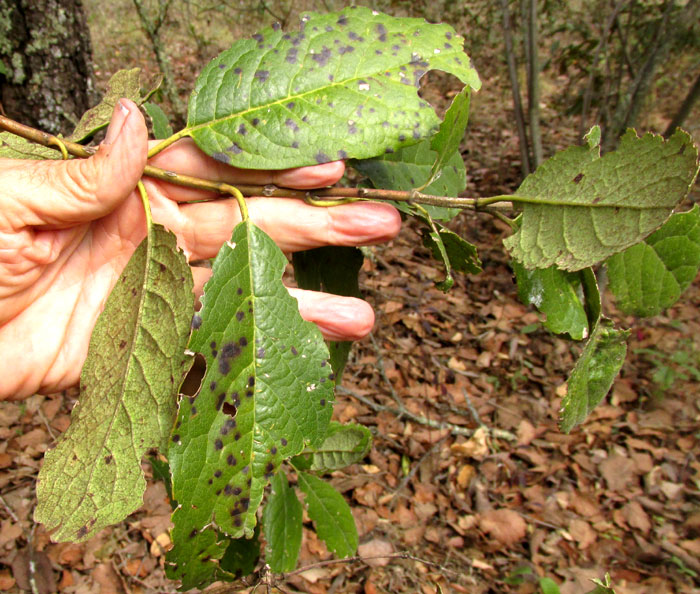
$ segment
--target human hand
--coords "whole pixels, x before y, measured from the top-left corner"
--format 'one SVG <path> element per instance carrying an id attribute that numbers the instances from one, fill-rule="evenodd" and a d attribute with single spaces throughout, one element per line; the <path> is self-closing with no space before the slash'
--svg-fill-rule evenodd
<path id="1" fill-rule="evenodd" d="M 124 99 L 116 107 L 104 141 L 93 158 L 64 161 L 21 161 L 0 159 L 0 393 L 0 399 L 19 399 L 38 392 L 51 393 L 77 384 L 86 356 L 91 332 L 111 290 L 147 230 L 143 208 L 135 187 L 145 167 L 148 142 L 144 119 L 136 105 Z M 313 207 L 300 201 L 281 198 L 252 198 L 247 201 L 251 220 L 268 233 L 284 252 L 289 252 L 327 245 L 368 245 L 392 239 L 400 228 L 398 212 L 387 204 L 357 203 L 330 208 Z M 206 192 L 144 178 L 154 220 L 174 232 L 190 261 L 213 258 L 241 218 L 234 198 L 194 204 L 185 203 L 212 196 Z M 220 163 L 200 152 L 191 140 L 185 138 L 151 159 L 152 165 L 188 175 L 235 184 L 276 185 L 306 189 L 337 183 L 344 171 L 343 162 L 279 171 L 238 170 Z M 368 334 L 374 322 L 374 314 L 363 300 L 292 289 L 303 317 L 318 324 L 326 339 L 353 340 Z M 196 294 L 200 293 L 212 270 L 193 267 Z"/>

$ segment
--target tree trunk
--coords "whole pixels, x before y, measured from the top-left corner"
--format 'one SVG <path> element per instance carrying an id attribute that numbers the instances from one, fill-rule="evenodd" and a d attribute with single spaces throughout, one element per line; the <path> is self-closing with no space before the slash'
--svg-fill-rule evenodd
<path id="1" fill-rule="evenodd" d="M 92 49 L 81 0 L 0 0 L 0 106 L 9 117 L 51 133 L 69 134 L 84 112 L 93 104 L 95 97 L 92 63 Z"/>

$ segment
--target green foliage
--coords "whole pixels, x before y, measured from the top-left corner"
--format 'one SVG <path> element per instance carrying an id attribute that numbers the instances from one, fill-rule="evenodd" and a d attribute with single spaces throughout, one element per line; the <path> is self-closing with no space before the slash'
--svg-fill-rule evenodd
<path id="1" fill-rule="evenodd" d="M 557 334 L 568 333 L 573 340 L 580 340 L 587 338 L 589 334 L 589 325 L 582 299 L 577 290 L 581 284 L 580 273 L 570 273 L 551 266 L 547 268 L 528 270 L 516 260 L 512 264 L 518 287 L 518 296 L 523 303 L 533 305 L 540 311 L 546 315 L 545 327 L 552 332 Z"/>
<path id="2" fill-rule="evenodd" d="M 372 440 L 370 432 L 366 427 L 356 424 L 345 425 L 335 422 L 331 422 L 325 439 L 321 445 L 315 448 L 311 452 L 295 457 L 292 461 L 297 468 L 304 470 L 311 470 L 319 472 L 329 472 L 340 469 L 360 461 L 366 456 L 371 446 Z"/>
<path id="3" fill-rule="evenodd" d="M 700 268 L 700 210 L 696 204 L 691 211 L 672 215 L 662 227 L 643 241 L 612 257 L 607 261 L 610 289 L 615 295 L 618 307 L 624 312 L 644 317 L 657 315 L 677 301 L 683 291 L 692 283 Z"/>
<path id="4" fill-rule="evenodd" d="M 157 104 L 147 102 L 143 104 L 143 108 L 146 112 L 151 120 L 154 138 L 159 139 L 163 139 L 167 138 L 173 134 L 173 130 L 166 115 L 163 111 Z"/>
<path id="5" fill-rule="evenodd" d="M 193 303 L 191 274 L 184 255 L 177 250 L 175 236 L 159 225 L 154 225 L 136 251 L 112 291 L 93 331 L 86 362 L 82 371 L 80 401 L 73 407 L 71 424 L 54 449 L 47 452 L 39 476 L 35 519 L 55 531 L 51 536 L 56 540 L 84 541 L 106 526 L 120 521 L 140 506 L 146 485 L 141 466 L 141 458 L 148 448 L 160 448 L 163 452 L 174 420 L 177 389 L 190 366 L 191 358 L 185 355 Z"/>
<path id="6" fill-rule="evenodd" d="M 362 252 L 357 248 L 342 246 L 327 246 L 323 247 L 294 253 L 292 261 L 294 268 L 295 279 L 299 287 L 303 289 L 325 292 L 343 296 L 362 297 L 358 281 L 358 275 L 363 263 Z M 330 359 L 331 366 L 335 374 L 336 383 L 340 382 L 351 348 L 352 343 L 348 341 L 330 341 L 329 345 Z"/>
<path id="7" fill-rule="evenodd" d="M 289 487 L 286 475 L 282 472 L 278 472 L 272 480 L 272 486 L 263 515 L 264 531 L 267 543 L 266 550 L 266 560 L 273 572 L 282 573 L 295 569 L 301 544 L 302 532 L 302 506 L 293 489 Z"/>
<path id="8" fill-rule="evenodd" d="M 228 164 L 249 168 L 284 168 L 350 158 L 362 159 L 393 151 L 427 136 L 437 128 L 439 121 L 429 104 L 418 97 L 416 92 L 421 76 L 435 68 L 453 74 L 471 88 L 478 89 L 480 82 L 468 56 L 463 52 L 463 38 L 447 25 L 431 25 L 421 19 L 395 19 L 363 7 L 352 7 L 341 12 L 322 15 L 304 15 L 298 32 L 290 33 L 268 28 L 248 39 L 240 40 L 209 63 L 199 76 L 189 103 L 186 133 L 208 154 Z"/>
<path id="9" fill-rule="evenodd" d="M 370 180 L 374 188 L 388 188 L 405 191 L 409 191 L 424 185 L 429 180 L 432 169 L 438 158 L 437 153 L 430 148 L 430 139 L 371 159 L 349 161 L 351 165 Z M 424 188 L 423 192 L 432 195 L 455 197 L 466 187 L 466 171 L 464 162 L 459 152 L 454 152 L 441 171 L 441 176 Z M 452 219 L 460 209 L 426 205 L 422 205 L 433 219 L 444 220 Z M 401 202 L 394 202 L 395 207 L 407 214 L 416 215 L 416 208 Z"/>
<path id="10" fill-rule="evenodd" d="M 642 240 L 660 226 L 687 194 L 697 174 L 697 150 L 687 132 L 678 131 L 667 141 L 649 133 L 639 139 L 634 131 L 628 131 L 621 140 L 619 149 L 600 158 L 597 147 L 571 147 L 553 156 L 527 177 L 515 194 L 524 199 L 521 228 L 503 242 L 511 254 L 527 268 L 546 268 L 553 265 L 572 271 L 589 267 Z"/>
<path id="11" fill-rule="evenodd" d="M 180 506 L 173 515 L 173 548 L 168 555 L 170 577 L 182 579 L 184 588 L 206 583 L 216 575 L 217 567 L 208 560 L 221 558 L 229 539 L 252 535 L 265 486 L 284 460 L 321 443 L 326 434 L 333 403 L 333 376 L 328 360 L 329 354 L 318 328 L 300 317 L 295 299 L 289 295 L 281 280 L 287 260 L 273 241 L 248 220 L 238 224 L 230 241 L 222 247 L 214 263 L 212 279 L 205 286 L 202 309 L 196 316 L 189 348 L 205 357 L 207 366 L 198 397 L 182 398 L 169 450 L 174 496 Z"/>
<path id="12" fill-rule="evenodd" d="M 563 400 L 563 410 L 561 422 L 561 430 L 568 433 L 575 426 L 583 421 L 593 409 L 607 394 L 624 361 L 626 353 L 626 340 L 628 332 L 615 329 L 613 323 L 606 318 L 601 318 L 595 326 L 589 339 L 568 380 L 567 393 Z"/>
<path id="13" fill-rule="evenodd" d="M 358 544 L 358 535 L 353 516 L 347 503 L 341 494 L 330 485 L 317 477 L 305 472 L 298 472 L 298 487 L 304 492 L 308 515 L 314 523 L 318 535 L 324 542 L 329 550 L 340 557 L 348 557 L 355 554 Z"/>
<path id="14" fill-rule="evenodd" d="M 152 457 L 154 474 L 172 480 L 174 548 L 167 555 L 167 574 L 187 590 L 254 572 L 260 553 L 258 510 L 262 504 L 266 562 L 275 572 L 291 571 L 296 565 L 302 534 L 302 506 L 294 489 L 303 491 L 307 514 L 330 551 L 345 558 L 356 553 L 358 537 L 351 511 L 343 496 L 312 472 L 327 473 L 364 459 L 372 441 L 367 428 L 330 422 L 335 386 L 347 359 L 350 343 L 325 344 L 318 329 L 303 320 L 281 280 L 288 260 L 271 239 L 245 216 L 214 262 L 199 310 L 194 315 L 191 273 L 171 234 L 154 225 L 124 271 L 95 329 L 81 380 L 82 392 L 70 429 L 46 459 L 39 479 L 37 516 L 60 539 L 81 540 L 139 506 L 144 486 L 140 458 L 149 447 L 168 455 L 169 469 Z M 438 220 L 453 218 L 466 203 L 477 209 L 505 197 L 448 202 L 448 207 L 420 203 L 428 195 L 457 198 L 467 185 L 460 149 L 467 125 L 471 92 L 481 85 L 455 30 L 416 19 L 395 19 L 361 7 L 336 13 L 303 16 L 300 29 L 290 34 L 272 27 L 234 44 L 203 69 L 191 96 L 186 128 L 173 134 L 161 109 L 151 103 L 144 106 L 163 147 L 187 135 L 218 161 L 242 167 L 275 169 L 347 159 L 376 189 L 407 191 L 411 200 L 395 203 L 404 214 L 420 219 L 423 244 L 446 269 L 440 289 L 450 289 L 454 271 L 476 274 L 482 269 L 475 247 Z M 505 245 L 512 254 L 520 299 L 545 313 L 547 329 L 587 341 L 569 379 L 560 426 L 570 432 L 605 397 L 625 358 L 627 334 L 604 316 L 594 268 L 606 259 L 612 287 L 624 311 L 656 313 L 675 301 L 700 268 L 699 209 L 669 217 L 697 176 L 697 150 L 686 133 L 678 132 L 667 141 L 652 135 L 626 134 L 618 150 L 599 157 L 600 128 L 592 128 L 585 146 L 572 147 L 553 156 L 527 178 L 511 199 L 524 210 Z M 327 247 L 293 256 L 299 287 L 358 297 L 362 254 L 356 248 Z M 118 96 L 143 102 L 151 91 L 142 91 L 136 70 L 116 74 L 104 101 L 84 117 L 71 139 L 84 140 L 106 125 Z M 441 121 L 415 91 L 422 76 L 433 68 L 456 75 L 464 84 Z M 55 158 L 55 153 L 4 133 L 0 155 L 15 158 Z M 199 391 L 176 402 L 176 393 L 195 353 L 206 367 Z M 540 578 L 542 592 L 558 592 L 556 582 Z M 598 584 L 597 594 L 613 592 L 607 584 Z"/>

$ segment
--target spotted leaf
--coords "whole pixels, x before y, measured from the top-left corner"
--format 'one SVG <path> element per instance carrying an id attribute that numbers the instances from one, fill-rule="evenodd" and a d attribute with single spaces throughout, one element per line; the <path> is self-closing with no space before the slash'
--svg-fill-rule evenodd
<path id="1" fill-rule="evenodd" d="M 290 32 L 269 28 L 238 42 L 207 65 L 200 75 L 189 102 L 187 127 L 183 133 L 191 136 L 204 151 L 220 161 L 245 168 L 281 168 L 313 164 L 348 158 L 367 158 L 392 151 L 426 137 L 438 129 L 439 120 L 431 106 L 416 94 L 421 77 L 432 68 L 452 73 L 472 89 L 479 89 L 480 80 L 463 49 L 463 39 L 449 25 L 431 24 L 422 19 L 394 18 L 363 7 L 350 7 L 341 12 L 302 16 L 299 28 Z"/>
<path id="2" fill-rule="evenodd" d="M 202 310 L 196 314 L 190 348 L 206 358 L 206 371 L 197 397 L 182 398 L 168 454 L 173 478 L 173 494 L 179 506 L 173 516 L 173 548 L 168 555 L 168 575 L 181 580 L 185 589 L 208 583 L 221 572 L 218 564 L 229 539 L 252 535 L 264 488 L 284 460 L 322 442 L 331 417 L 334 377 L 328 360 L 329 354 L 318 327 L 301 319 L 295 299 L 289 295 L 281 280 L 287 259 L 267 234 L 248 221 L 237 225 L 230 242 L 224 245 L 216 258 L 211 278 L 205 287 Z"/>

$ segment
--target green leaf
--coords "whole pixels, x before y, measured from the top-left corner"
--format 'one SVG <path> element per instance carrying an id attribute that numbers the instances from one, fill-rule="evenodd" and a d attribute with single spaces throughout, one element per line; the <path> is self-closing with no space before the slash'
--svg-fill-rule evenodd
<path id="1" fill-rule="evenodd" d="M 326 246 L 319 248 L 293 253 L 293 263 L 295 278 L 298 286 L 303 289 L 328 292 L 332 294 L 362 298 L 358 280 L 358 275 L 363 263 L 363 254 L 358 248 L 341 246 Z M 337 385 L 340 381 L 352 346 L 352 341 L 330 341 L 329 346 L 331 366 L 335 374 L 335 381 Z"/>
<path id="2" fill-rule="evenodd" d="M 539 580 L 539 584 L 542 594 L 560 594 L 560 590 L 556 582 L 550 578 L 546 577 L 540 577 Z"/>
<path id="3" fill-rule="evenodd" d="M 298 475 L 298 486 L 305 494 L 305 502 L 309 516 L 314 523 L 319 538 L 324 541 L 329 550 L 342 558 L 354 555 L 358 545 L 358 536 L 355 522 L 349 507 L 343 496 L 330 485 L 318 477 L 301 471 Z"/>
<path id="4" fill-rule="evenodd" d="M 593 328 L 596 325 L 602 314 L 602 306 L 600 293 L 596 276 L 592 268 L 587 268 L 580 271 L 581 284 L 583 292 L 585 307 L 589 328 Z"/>
<path id="5" fill-rule="evenodd" d="M 58 151 L 30 141 L 9 132 L 2 132 L 0 135 L 0 158 L 41 160 L 48 159 L 60 159 L 62 154 Z"/>
<path id="6" fill-rule="evenodd" d="M 587 338 L 589 334 L 589 326 L 584 306 L 577 291 L 580 286 L 581 280 L 579 273 L 568 273 L 553 266 L 543 269 L 528 270 L 521 264 L 514 260 L 512 265 L 516 278 L 519 298 L 525 305 L 533 305 L 541 312 L 546 315 L 545 327 L 552 332 L 558 334 L 567 333 L 575 340 L 581 340 Z"/>
<path id="7" fill-rule="evenodd" d="M 271 491 L 263 513 L 264 534 L 267 542 L 265 559 L 273 572 L 280 573 L 291 571 L 296 567 L 302 536 L 302 506 L 293 489 L 289 487 L 286 475 L 283 471 L 278 471 L 271 481 Z"/>
<path id="8" fill-rule="evenodd" d="M 679 130 L 668 140 L 648 133 L 639 139 L 632 129 L 622 137 L 618 150 L 599 157 L 598 147 L 571 147 L 553 156 L 527 177 L 515 194 L 524 198 L 521 228 L 504 241 L 511 254 L 527 268 L 546 268 L 553 265 L 572 271 L 591 266 L 639 242 L 659 227 L 686 196 L 697 174 L 697 150 L 688 134 Z"/>
<path id="9" fill-rule="evenodd" d="M 464 137 L 468 121 L 471 91 L 470 87 L 466 86 L 454 98 L 441 123 L 438 131 L 431 139 L 430 148 L 437 153 L 437 157 L 432 167 L 426 187 L 435 181 L 445 167 L 455 154 L 459 154 L 460 145 Z"/>
<path id="10" fill-rule="evenodd" d="M 249 575 L 254 572 L 257 563 L 260 556 L 259 525 L 257 525 L 251 538 L 241 538 L 230 540 L 226 551 L 220 561 L 220 567 L 223 573 L 219 573 L 218 577 L 227 581 L 240 577 Z"/>
<path id="11" fill-rule="evenodd" d="M 446 278 L 451 278 L 451 271 L 455 270 L 465 273 L 477 274 L 482 270 L 476 247 L 452 231 L 434 221 L 436 231 L 430 228 L 421 230 L 422 238 L 424 246 L 430 248 L 434 258 L 442 260 L 448 273 Z M 447 287 L 438 283 L 438 287 L 448 291 L 451 286 Z"/>
<path id="12" fill-rule="evenodd" d="M 252 534 L 265 486 L 283 460 L 298 454 L 306 447 L 318 445 L 325 436 L 332 410 L 333 384 L 328 352 L 318 327 L 301 319 L 296 301 L 280 281 L 288 260 L 268 235 L 247 220 L 235 227 L 232 239 L 223 246 L 213 264 L 213 275 L 205 287 L 201 311 L 194 317 L 195 330 L 188 348 L 205 356 L 207 367 L 198 396 L 181 400 L 169 452 L 174 495 L 180 506 L 173 516 L 173 548 L 168 554 L 168 576 L 182 580 L 184 589 L 208 583 L 218 572 L 215 560 L 221 557 L 226 545 L 223 535 L 233 538 Z"/>
<path id="13" fill-rule="evenodd" d="M 165 461 L 160 460 L 157 456 L 149 456 L 148 459 L 152 469 L 152 474 L 154 479 L 163 481 L 166 491 L 166 493 L 171 502 L 171 506 L 175 507 L 176 503 L 173 498 L 172 491 L 172 482 L 170 474 L 169 464 Z"/>
<path id="14" fill-rule="evenodd" d="M 128 98 L 140 106 L 160 85 L 162 77 L 150 84 L 143 80 L 141 68 L 135 68 L 127 70 L 119 70 L 108 81 L 105 93 L 100 103 L 84 113 L 75 130 L 67 139 L 74 142 L 81 142 L 108 125 L 117 102 L 121 98 Z M 146 84 L 147 88 L 143 90 Z"/>
<path id="15" fill-rule="evenodd" d="M 645 241 L 611 257 L 607 262 L 610 289 L 614 293 L 618 307 L 626 313 L 644 317 L 657 315 L 677 301 L 683 291 L 692 283 L 700 268 L 700 210 L 696 204 L 690 212 L 673 214 L 660 229 L 648 237 Z"/>
<path id="16" fill-rule="evenodd" d="M 626 354 L 626 339 L 629 332 L 615 329 L 612 321 L 606 318 L 600 318 L 574 367 L 567 384 L 567 393 L 562 402 L 563 409 L 561 423 L 561 430 L 568 433 L 575 426 L 583 422 L 589 414 L 607 394 L 624 361 Z"/>
<path id="17" fill-rule="evenodd" d="M 142 105 L 151 120 L 153 130 L 154 138 L 159 139 L 163 139 L 167 138 L 173 134 L 173 130 L 166 115 L 158 105 L 150 102 L 147 102 Z"/>
<path id="18" fill-rule="evenodd" d="M 480 82 L 468 56 L 463 51 L 463 38 L 447 25 L 428 24 L 424 19 L 394 18 L 363 7 L 352 7 L 336 13 L 302 15 L 299 31 L 290 33 L 268 28 L 248 39 L 239 41 L 208 64 L 199 76 L 189 102 L 186 133 L 208 154 L 226 163 L 240 167 L 262 169 L 294 167 L 348 158 L 367 158 L 414 143 L 437 129 L 439 121 L 430 105 L 418 97 L 416 90 L 423 75 L 431 69 L 439 69 L 455 75 L 468 86 L 478 90 Z"/>
<path id="19" fill-rule="evenodd" d="M 374 187 L 404 191 L 409 191 L 422 185 L 429 179 L 431 170 L 438 157 L 435 151 L 430 148 L 430 139 L 418 143 L 372 159 L 350 161 L 350 165 L 368 178 Z M 466 170 L 461 154 L 457 151 L 451 155 L 442 169 L 440 177 L 424 188 L 423 192 L 430 195 L 455 197 L 466 188 Z M 461 209 L 426 205 L 421 205 L 434 220 L 450 220 L 459 213 Z M 405 202 L 392 202 L 399 210 L 413 216 L 417 215 L 416 209 Z"/>
<path id="20" fill-rule="evenodd" d="M 371 446 L 372 440 L 371 434 L 365 426 L 350 423 L 345 425 L 335 422 L 331 422 L 327 435 L 323 443 L 311 452 L 296 457 L 291 461 L 299 469 L 323 472 L 330 472 L 341 469 L 358 462 L 366 456 Z"/>
<path id="21" fill-rule="evenodd" d="M 177 250 L 175 236 L 159 225 L 154 225 L 133 255 L 108 298 L 91 337 L 87 358 L 81 374 L 79 402 L 73 408 L 71 425 L 53 450 L 46 452 L 37 487 L 38 505 L 35 514 L 36 521 L 44 523 L 55 540 L 82 541 L 107 526 L 118 522 L 142 505 L 142 495 L 146 485 L 141 467 L 141 458 L 148 448 L 164 448 L 174 421 L 177 390 L 192 361 L 184 353 L 189 333 L 193 306 L 192 277 L 185 256 Z"/>

